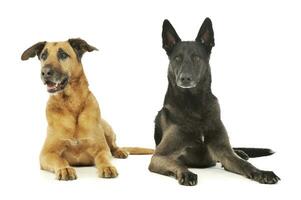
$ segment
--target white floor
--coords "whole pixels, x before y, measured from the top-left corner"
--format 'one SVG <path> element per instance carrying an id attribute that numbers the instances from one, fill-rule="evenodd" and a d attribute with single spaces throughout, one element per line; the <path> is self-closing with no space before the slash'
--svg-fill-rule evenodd
<path id="1" fill-rule="evenodd" d="M 218 165 L 214 167 L 206 169 L 192 169 L 192 171 L 198 174 L 198 185 L 191 187 L 183 186 L 179 185 L 175 179 L 149 172 L 147 168 L 150 160 L 150 156 L 131 156 L 127 159 L 114 159 L 114 163 L 119 172 L 119 176 L 114 179 L 108 179 L 98 178 L 94 167 L 84 167 L 76 168 L 78 179 L 73 181 L 57 181 L 52 173 L 39 170 L 38 167 L 26 172 L 21 169 L 15 172 L 7 184 L 3 186 L 2 195 L 8 196 L 12 200 L 20 197 L 41 199 L 61 199 L 66 198 L 70 199 L 93 198 L 106 199 L 110 198 L 115 199 L 161 199 L 166 198 L 170 199 L 207 198 L 212 198 L 250 199 L 276 198 L 283 197 L 289 193 L 294 200 L 298 198 L 294 195 L 297 185 L 293 186 L 288 184 L 288 173 L 286 170 L 276 166 L 281 156 L 276 154 L 269 157 L 251 159 L 252 163 L 259 168 L 266 169 L 273 169 L 282 179 L 277 185 L 263 185 L 245 178 L 241 176 L 227 172 Z M 29 162 L 27 166 L 33 166 Z"/>

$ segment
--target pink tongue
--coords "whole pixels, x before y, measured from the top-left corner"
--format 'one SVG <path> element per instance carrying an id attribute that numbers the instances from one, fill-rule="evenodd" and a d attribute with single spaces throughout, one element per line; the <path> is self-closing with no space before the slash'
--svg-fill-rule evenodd
<path id="1" fill-rule="evenodd" d="M 47 82 L 47 87 L 48 89 L 52 89 L 56 87 L 56 84 L 51 82 L 49 82 L 48 84 Z"/>

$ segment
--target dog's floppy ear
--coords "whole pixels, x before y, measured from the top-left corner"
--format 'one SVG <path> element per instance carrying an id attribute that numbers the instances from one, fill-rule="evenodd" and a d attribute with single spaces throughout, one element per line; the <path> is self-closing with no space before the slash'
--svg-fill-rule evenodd
<path id="1" fill-rule="evenodd" d="M 23 52 L 22 57 L 21 55 L 21 60 L 27 60 L 31 57 L 34 57 L 38 55 L 39 56 L 44 47 L 46 43 L 46 41 L 42 42 L 39 42 L 35 44 Z"/>
<path id="2" fill-rule="evenodd" d="M 166 18 L 163 23 L 162 37 L 163 43 L 163 47 L 169 56 L 173 48 L 177 43 L 181 41 L 180 37 L 177 34 L 175 30 L 171 24 Z"/>
<path id="3" fill-rule="evenodd" d="M 214 34 L 211 19 L 207 17 L 204 21 L 201 27 L 195 40 L 196 41 L 200 42 L 204 45 L 205 45 L 208 55 L 210 55 L 212 47 L 215 45 L 214 38 Z"/>
<path id="4" fill-rule="evenodd" d="M 86 52 L 90 52 L 95 50 L 99 50 L 98 49 L 88 44 L 86 41 L 79 38 L 74 38 L 76 39 L 69 39 L 68 41 L 69 43 L 72 47 L 76 53 L 79 60 L 81 59 L 82 55 Z"/>

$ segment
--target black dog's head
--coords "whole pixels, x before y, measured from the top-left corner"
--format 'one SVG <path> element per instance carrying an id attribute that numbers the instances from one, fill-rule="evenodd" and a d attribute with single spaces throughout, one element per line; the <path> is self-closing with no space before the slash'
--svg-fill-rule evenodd
<path id="1" fill-rule="evenodd" d="M 197 86 L 202 80 L 210 69 L 209 62 L 212 47 L 214 46 L 214 36 L 211 19 L 206 18 L 203 23 L 195 40 L 196 41 L 182 41 L 171 24 L 168 20 L 164 20 L 163 25 L 162 37 L 163 41 L 163 46 L 168 56 L 170 61 L 169 68 L 169 75 L 177 86 L 181 88 L 193 88 Z"/>

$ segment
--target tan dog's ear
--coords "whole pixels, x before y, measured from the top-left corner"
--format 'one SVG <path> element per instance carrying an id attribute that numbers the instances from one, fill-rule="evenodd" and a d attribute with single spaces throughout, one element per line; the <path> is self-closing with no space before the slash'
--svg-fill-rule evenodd
<path id="1" fill-rule="evenodd" d="M 95 50 L 99 50 L 98 49 L 88 44 L 86 41 L 79 38 L 75 38 L 77 39 L 69 39 L 68 41 L 69 43 L 72 47 L 76 53 L 79 61 L 80 61 L 80 60 L 82 56 L 85 52 L 90 52 Z"/>
<path id="2" fill-rule="evenodd" d="M 40 56 L 39 55 L 43 49 L 46 43 L 46 41 L 42 42 L 39 42 L 29 48 L 23 52 L 22 57 L 21 55 L 21 60 L 27 60 L 31 57 L 35 57 L 36 55 Z"/>

